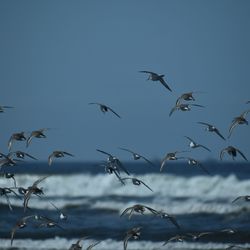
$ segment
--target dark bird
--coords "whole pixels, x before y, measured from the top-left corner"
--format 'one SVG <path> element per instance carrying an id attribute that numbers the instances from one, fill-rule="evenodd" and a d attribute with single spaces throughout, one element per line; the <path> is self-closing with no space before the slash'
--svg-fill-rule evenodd
<path id="1" fill-rule="evenodd" d="M 18 160 L 16 159 L 12 159 L 9 157 L 4 155 L 4 159 L 3 157 L 0 161 L 0 171 L 2 167 L 9 166 L 14 166 L 16 165 Z"/>
<path id="2" fill-rule="evenodd" d="M 10 157 L 13 156 L 18 158 L 25 159 L 26 156 L 34 160 L 37 160 L 37 158 L 33 157 L 33 156 L 25 152 L 21 151 L 13 151 L 15 152 L 11 152 L 7 155 Z"/>
<path id="3" fill-rule="evenodd" d="M 178 223 L 177 222 L 177 221 L 174 216 L 171 215 L 165 212 L 161 211 L 157 211 L 157 214 L 156 215 L 161 217 L 163 219 L 169 220 L 173 225 L 179 229 L 180 229 L 180 227 Z"/>
<path id="4" fill-rule="evenodd" d="M 37 185 L 48 177 L 50 176 L 44 176 L 46 177 L 42 177 L 35 181 L 32 185 L 28 187 L 24 194 L 24 204 L 23 202 L 24 208 L 24 212 L 25 212 L 28 206 L 28 203 L 30 199 L 32 194 L 34 194 L 40 197 L 40 195 L 44 194 L 42 188 L 38 188 Z"/>
<path id="5" fill-rule="evenodd" d="M 149 163 L 149 164 L 154 166 L 154 164 L 149 160 L 145 157 L 129 149 L 121 147 L 119 147 L 119 149 L 129 152 L 133 155 L 133 158 L 134 160 L 143 159 L 148 163 Z"/>
<path id="6" fill-rule="evenodd" d="M 87 238 L 89 237 L 87 236 L 83 236 L 85 237 L 81 237 L 79 240 L 78 239 L 76 243 L 73 243 L 69 249 L 70 250 L 81 250 L 82 248 L 81 241 L 82 241 Z"/>
<path id="7" fill-rule="evenodd" d="M 26 216 L 20 219 L 12 229 L 11 232 L 11 246 L 12 246 L 14 238 L 14 237 L 16 230 L 21 229 L 27 226 L 27 225 L 26 221 L 31 218 L 35 216 L 33 215 L 28 215 L 30 216 Z"/>
<path id="8" fill-rule="evenodd" d="M 0 105 L 0 113 L 6 112 L 5 111 L 5 109 L 11 108 L 15 108 L 11 106 L 6 106 Z"/>
<path id="9" fill-rule="evenodd" d="M 118 169 L 111 164 L 107 163 L 107 166 L 106 164 L 102 164 L 99 166 L 104 166 L 105 168 L 105 172 L 107 172 L 109 174 L 115 174 L 119 181 L 124 185 L 125 185 L 125 183 L 120 176 L 120 173 Z"/>
<path id="10" fill-rule="evenodd" d="M 1 188 L 0 186 L 0 196 L 5 196 L 7 202 L 10 210 L 11 211 L 13 210 L 11 206 L 11 205 L 8 195 L 9 194 L 13 193 L 14 194 L 19 198 L 20 198 L 16 192 L 11 188 L 6 188 L 8 187 Z"/>
<path id="11" fill-rule="evenodd" d="M 163 243 L 163 245 L 165 245 L 170 242 L 174 241 L 175 242 L 182 242 L 186 239 L 187 239 L 189 238 L 185 235 L 176 235 L 172 237 L 168 239 L 168 240 Z"/>
<path id="12" fill-rule="evenodd" d="M 140 71 L 138 72 L 144 73 L 148 73 L 149 75 L 148 79 L 146 80 L 159 81 L 160 81 L 161 84 L 170 91 L 172 91 L 171 89 L 166 82 L 163 77 L 165 76 L 163 75 L 159 75 L 156 73 L 149 71 Z"/>
<path id="13" fill-rule="evenodd" d="M 72 157 L 75 156 L 70 153 L 63 151 L 53 151 L 52 154 L 49 155 L 48 159 L 48 163 L 49 167 L 51 165 L 54 158 L 58 158 L 65 157 L 65 155 L 67 155 Z"/>
<path id="14" fill-rule="evenodd" d="M 8 142 L 8 150 L 10 151 L 12 147 L 14 141 L 24 141 L 26 140 L 25 133 L 26 132 L 21 132 L 17 133 L 13 133 L 10 138 Z"/>
<path id="15" fill-rule="evenodd" d="M 173 113 L 173 112 L 178 110 L 183 111 L 190 111 L 192 106 L 200 107 L 204 108 L 204 106 L 203 105 L 195 104 L 190 104 L 178 103 L 180 104 L 176 104 L 171 110 L 169 114 L 169 118 Z"/>
<path id="16" fill-rule="evenodd" d="M 50 203 L 59 213 L 59 219 L 62 220 L 67 220 L 68 216 L 59 209 L 54 203 L 50 202 Z"/>
<path id="17" fill-rule="evenodd" d="M 138 185 L 138 186 L 142 184 L 151 191 L 153 192 L 153 190 L 146 184 L 141 180 L 138 180 L 140 179 L 129 177 L 125 177 L 127 178 L 122 178 L 123 182 L 125 180 L 131 180 L 134 185 Z"/>
<path id="18" fill-rule="evenodd" d="M 89 103 L 89 105 L 90 105 L 94 104 L 99 105 L 100 109 L 103 113 L 105 113 L 109 111 L 110 111 L 115 115 L 120 118 L 122 117 L 111 108 L 103 104 L 94 102 L 95 103 Z"/>
<path id="19" fill-rule="evenodd" d="M 226 140 L 224 137 L 215 126 L 204 122 L 196 122 L 198 123 L 206 126 L 206 130 L 210 132 L 214 132 L 224 140 Z"/>
<path id="20" fill-rule="evenodd" d="M 136 240 L 140 238 L 141 231 L 140 233 L 141 227 L 135 227 L 131 229 L 126 232 L 126 235 L 123 241 L 124 241 L 124 250 L 126 250 L 127 249 L 128 241 L 131 237 L 132 238 Z"/>
<path id="21" fill-rule="evenodd" d="M 171 152 L 166 154 L 162 161 L 161 160 L 160 172 L 162 171 L 164 166 L 167 161 L 171 161 L 180 159 L 184 159 L 184 157 L 177 157 L 176 154 L 184 152 L 188 152 L 186 151 L 174 151 L 176 152 Z"/>
<path id="22" fill-rule="evenodd" d="M 135 205 L 127 208 L 121 213 L 120 217 L 121 216 L 122 216 L 128 213 L 129 213 L 128 218 L 130 219 L 132 216 L 134 212 L 142 214 L 147 210 L 153 214 L 156 215 L 158 215 L 158 212 L 156 210 L 144 205 L 138 204 Z"/>
<path id="23" fill-rule="evenodd" d="M 189 142 L 189 147 L 194 149 L 199 147 L 203 148 L 208 151 L 211 152 L 211 150 L 205 146 L 201 144 L 196 143 L 194 140 L 187 136 L 183 136 L 188 139 L 190 143 Z"/>
<path id="24" fill-rule="evenodd" d="M 45 136 L 44 132 L 49 129 L 47 128 L 43 128 L 41 129 L 32 131 L 30 135 L 27 140 L 26 147 L 28 147 L 33 139 L 34 138 L 46 138 L 46 134 Z"/>
<path id="25" fill-rule="evenodd" d="M 4 177 L 7 179 L 13 179 L 14 183 L 14 187 L 16 187 L 16 181 L 14 175 L 14 173 L 4 173 L 0 175 Z"/>
<path id="26" fill-rule="evenodd" d="M 203 170 L 203 171 L 209 175 L 211 174 L 207 171 L 207 170 L 202 164 L 202 163 L 192 158 L 188 157 L 187 156 L 188 163 L 190 166 L 194 166 L 198 167 Z"/>
<path id="27" fill-rule="evenodd" d="M 99 149 L 96 149 L 98 152 L 108 155 L 107 162 L 108 166 L 110 166 L 114 169 L 120 174 L 120 169 L 124 171 L 127 175 L 131 175 L 130 174 L 123 165 L 119 159 L 115 156 L 114 156 L 111 154 Z"/>
<path id="28" fill-rule="evenodd" d="M 232 156 L 233 161 L 234 159 L 237 155 L 237 153 L 241 155 L 243 159 L 244 158 L 247 162 L 248 161 L 244 154 L 238 149 L 232 146 L 229 146 L 221 150 L 220 155 L 220 157 L 221 161 L 225 153 L 227 153 L 231 156 Z"/>
<path id="29" fill-rule="evenodd" d="M 240 116 L 236 117 L 233 119 L 231 124 L 229 128 L 229 133 L 228 138 L 230 138 L 230 136 L 231 136 L 234 129 L 237 125 L 241 125 L 244 124 L 248 125 L 248 122 L 245 117 L 250 111 L 250 110 L 246 110 L 248 111 L 243 112 Z"/>
<path id="30" fill-rule="evenodd" d="M 242 200 L 248 202 L 250 201 L 250 195 L 247 195 L 243 196 L 239 196 L 235 198 L 232 202 L 233 203 L 237 201 Z"/>

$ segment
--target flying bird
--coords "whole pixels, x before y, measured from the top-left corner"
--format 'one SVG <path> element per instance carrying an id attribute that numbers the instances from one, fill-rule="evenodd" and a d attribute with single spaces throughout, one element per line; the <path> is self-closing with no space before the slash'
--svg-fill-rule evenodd
<path id="1" fill-rule="evenodd" d="M 242 200 L 248 202 L 250 201 L 250 195 L 247 195 L 243 196 L 239 196 L 235 198 L 232 202 L 233 203 L 237 201 Z"/>
<path id="2" fill-rule="evenodd" d="M 229 133 L 228 138 L 230 138 L 230 136 L 231 136 L 234 129 L 237 125 L 241 125 L 244 124 L 248 125 L 248 122 L 245 117 L 250 111 L 250 110 L 246 110 L 248 111 L 244 111 L 241 115 L 236 117 L 233 119 L 231 124 L 229 128 Z"/>
<path id="3" fill-rule="evenodd" d="M 202 163 L 192 158 L 188 157 L 187 156 L 188 162 L 188 164 L 192 166 L 196 166 L 203 170 L 203 171 L 209 175 L 211 174 L 206 170 L 208 169 L 204 168 L 202 164 L 200 164 Z"/>
<path id="4" fill-rule="evenodd" d="M 36 160 L 38 159 L 29 154 L 25 152 L 21 151 L 13 151 L 15 152 L 10 152 L 8 155 L 9 157 L 14 156 L 18 158 L 25 159 L 26 156 L 34 160 Z"/>
<path id="5" fill-rule="evenodd" d="M 208 151 L 211 152 L 211 150 L 205 146 L 201 144 L 196 143 L 194 140 L 187 136 L 183 136 L 186 138 L 190 141 L 189 146 L 189 147 L 195 149 L 193 148 L 198 148 L 199 147 L 203 148 Z"/>
<path id="6" fill-rule="evenodd" d="M 8 150 L 10 151 L 12 147 L 14 141 L 24 141 L 26 140 L 25 133 L 26 132 L 21 131 L 23 132 L 14 133 L 12 134 L 8 142 Z"/>
<path id="7" fill-rule="evenodd" d="M 1 188 L 0 186 L 0 196 L 5 196 L 7 202 L 10 210 L 11 211 L 13 210 L 11 206 L 10 200 L 9 199 L 8 194 L 12 193 L 16 195 L 17 198 L 20 198 L 17 193 L 13 190 L 11 189 L 13 188 L 6 188 L 8 187 Z"/>
<path id="8" fill-rule="evenodd" d="M 154 164 L 149 160 L 145 157 L 129 149 L 121 147 L 119 147 L 119 149 L 129 152 L 132 154 L 134 160 L 143 159 L 148 163 L 149 163 L 149 164 L 154 166 Z"/>
<path id="9" fill-rule="evenodd" d="M 173 225 L 179 229 L 180 229 L 180 227 L 178 223 L 177 222 L 177 221 L 174 216 L 171 215 L 165 212 L 161 211 L 157 211 L 157 214 L 156 215 L 161 217 L 162 219 L 166 219 L 170 221 Z"/>
<path id="10" fill-rule="evenodd" d="M 41 129 L 32 131 L 30 135 L 27 140 L 26 146 L 27 148 L 30 144 L 33 138 L 46 138 L 46 134 L 45 136 L 44 132 L 49 129 L 47 128 L 43 128 Z"/>
<path id="11" fill-rule="evenodd" d="M 119 159 L 115 156 L 114 156 L 111 154 L 99 149 L 96 149 L 97 151 L 106 155 L 108 155 L 107 162 L 108 166 L 110 166 L 118 172 L 119 175 L 120 173 L 120 169 L 124 171 L 127 175 L 131 175 L 130 174 L 123 165 Z"/>
<path id="12" fill-rule="evenodd" d="M 130 219 L 132 216 L 134 212 L 142 214 L 147 210 L 155 215 L 159 214 L 158 213 L 156 210 L 144 205 L 138 204 L 135 205 L 127 208 L 121 213 L 120 217 L 128 213 L 129 213 L 128 218 Z"/>
<path id="13" fill-rule="evenodd" d="M 166 82 L 163 77 L 165 76 L 163 75 L 159 75 L 156 73 L 149 71 L 140 71 L 138 72 L 144 73 L 148 73 L 149 75 L 148 79 L 146 80 L 159 81 L 160 81 L 161 84 L 170 91 L 172 91 L 171 89 Z"/>
<path id="14" fill-rule="evenodd" d="M 24 194 L 24 203 L 23 201 L 24 208 L 24 212 L 25 212 L 28 206 L 28 203 L 30 199 L 32 194 L 34 194 L 40 197 L 41 194 L 44 194 L 42 188 L 38 188 L 37 185 L 48 177 L 50 176 L 44 176 L 46 177 L 42 177 L 35 181 L 32 185 L 28 187 Z"/>
<path id="15" fill-rule="evenodd" d="M 177 242 L 182 242 L 186 239 L 188 239 L 188 236 L 184 235 L 176 235 L 172 237 L 168 239 L 168 240 L 163 243 L 163 245 L 165 245 L 170 242 L 174 241 Z"/>
<path id="16" fill-rule="evenodd" d="M 226 140 L 225 138 L 219 131 L 215 126 L 208 123 L 202 122 L 198 122 L 196 123 L 204 125 L 206 126 L 206 130 L 210 132 L 214 132 L 220 137 L 224 140 Z"/>
<path id="17" fill-rule="evenodd" d="M 62 220 L 67 220 L 68 216 L 59 209 L 54 203 L 50 202 L 50 203 L 59 213 L 59 219 Z"/>
<path id="18" fill-rule="evenodd" d="M 65 151 L 54 151 L 49 155 L 48 159 L 48 163 L 49 167 L 51 165 L 54 158 L 58 158 L 65 157 L 65 155 L 73 157 L 75 155 L 72 155 L 72 154 Z"/>
<path id="19" fill-rule="evenodd" d="M 138 185 L 138 186 L 142 184 L 151 191 L 153 192 L 153 190 L 146 184 L 141 180 L 137 179 L 138 178 L 127 177 L 125 178 L 120 179 L 124 181 L 125 180 L 131 180 L 134 185 Z"/>
<path id="20" fill-rule="evenodd" d="M 221 161 L 225 153 L 227 153 L 231 156 L 232 156 L 233 161 L 234 159 L 237 155 L 237 153 L 241 155 L 243 159 L 244 158 L 247 162 L 248 161 L 244 154 L 237 148 L 236 148 L 232 146 L 229 146 L 221 150 L 220 155 L 220 157 Z"/>
<path id="21" fill-rule="evenodd" d="M 122 117 L 111 108 L 110 107 L 100 103 L 92 102 L 94 103 L 89 103 L 89 105 L 96 104 L 94 105 L 99 105 L 100 109 L 103 113 L 105 113 L 109 111 L 110 111 L 119 118 L 120 118 Z"/>
<path id="22" fill-rule="evenodd" d="M 184 157 L 177 157 L 176 154 L 184 152 L 188 152 L 186 151 L 174 151 L 176 152 L 171 152 L 166 154 L 162 161 L 161 160 L 160 172 L 162 171 L 164 166 L 167 161 L 171 160 L 171 161 L 173 160 L 184 159 Z"/>
<path id="23" fill-rule="evenodd" d="M 193 95 L 195 93 L 203 93 L 200 91 L 191 91 L 193 92 L 188 92 L 184 93 L 179 97 L 178 97 L 176 101 L 176 105 L 180 104 L 182 100 L 187 101 L 195 101 L 195 99 Z"/>
<path id="24" fill-rule="evenodd" d="M 21 229 L 27 226 L 27 225 L 26 221 L 31 218 L 35 216 L 34 215 L 30 215 L 28 216 L 22 217 L 16 224 L 12 229 L 11 232 L 11 246 L 12 246 L 14 239 L 14 237 L 16 230 Z"/>
<path id="25" fill-rule="evenodd" d="M 190 111 L 192 106 L 200 107 L 204 108 L 204 106 L 203 105 L 195 104 L 190 104 L 178 103 L 180 104 L 176 104 L 171 110 L 169 114 L 169 118 L 173 113 L 174 112 L 178 110 L 185 111 Z"/>
<path id="26" fill-rule="evenodd" d="M 140 238 L 141 231 L 140 233 L 141 227 L 135 227 L 131 229 L 126 232 L 126 235 L 123 241 L 124 241 L 124 250 L 126 250 L 127 249 L 128 241 L 131 237 L 132 238 L 136 240 Z"/>
<path id="27" fill-rule="evenodd" d="M 0 113 L 6 112 L 5 111 L 5 109 L 11 108 L 15 108 L 11 106 L 4 106 L 0 105 Z"/>

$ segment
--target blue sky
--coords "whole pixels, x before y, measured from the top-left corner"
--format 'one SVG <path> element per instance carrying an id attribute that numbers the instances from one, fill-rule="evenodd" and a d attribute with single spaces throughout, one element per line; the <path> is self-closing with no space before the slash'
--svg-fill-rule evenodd
<path id="1" fill-rule="evenodd" d="M 0 105 L 7 105 L 16 107 L 1 114 L 0 143 L 0 152 L 7 152 L 7 142 L 12 133 L 22 131 L 30 131 L 42 128 L 53 128 L 46 132 L 47 139 L 35 139 L 27 150 L 23 143 L 16 143 L 13 148 L 27 151 L 43 161 L 54 149 L 64 150 L 75 154 L 75 160 L 101 160 L 105 157 L 94 150 L 99 148 L 116 155 L 123 160 L 129 160 L 131 156 L 126 152 L 120 151 L 117 147 L 127 147 L 152 159 L 162 158 L 166 152 L 188 150 L 186 135 L 212 149 L 211 153 L 198 149 L 185 154 L 201 160 L 212 158 L 218 159 L 220 150 L 229 145 L 237 146 L 249 159 L 249 125 L 238 126 L 229 140 L 224 141 L 215 135 L 207 132 L 196 121 L 202 121 L 214 124 L 226 137 L 232 119 L 250 107 L 245 102 L 250 99 L 250 1 L 149 1 L 0 1 L 0 46 L 1 50 L 0 63 L 1 72 L 0 77 Z M 203 91 L 194 95 L 198 104 L 205 105 L 204 109 L 195 107 L 189 112 L 175 112 L 170 118 L 168 115 L 178 96 L 188 91 Z M 141 70 L 147 70 L 162 74 L 174 92 L 169 92 L 159 83 L 146 81 L 148 75 L 137 72 Z M 121 115 L 121 120 L 110 113 L 102 114 L 96 106 L 88 105 L 89 102 L 99 102 L 108 105 Z"/>

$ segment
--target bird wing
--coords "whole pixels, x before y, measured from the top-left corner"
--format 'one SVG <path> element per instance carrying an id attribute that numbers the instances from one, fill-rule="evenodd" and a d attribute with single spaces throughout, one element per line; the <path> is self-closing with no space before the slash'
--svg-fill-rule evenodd
<path id="1" fill-rule="evenodd" d="M 63 151 L 62 150 L 63 154 L 74 157 L 74 155 L 70 153 Z"/>
<path id="2" fill-rule="evenodd" d="M 201 107 L 205 108 L 205 106 L 198 104 L 189 104 L 190 106 L 194 106 Z"/>
<path id="3" fill-rule="evenodd" d="M 169 215 L 168 217 L 169 219 L 172 223 L 174 225 L 175 225 L 179 230 L 180 228 L 179 224 L 178 224 L 176 219 L 172 216 Z"/>
<path id="4" fill-rule="evenodd" d="M 157 211 L 154 209 L 147 206 L 142 206 L 147 209 L 152 213 L 156 215 L 158 215 L 158 211 Z"/>
<path id="5" fill-rule="evenodd" d="M 238 153 L 247 161 L 248 161 L 244 154 L 239 150 L 240 149 L 235 148 Z"/>
<path id="6" fill-rule="evenodd" d="M 239 200 L 240 199 L 244 198 L 246 196 L 239 196 L 235 198 L 232 202 L 233 203 Z"/>
<path id="7" fill-rule="evenodd" d="M 153 166 L 154 166 L 156 165 L 145 157 L 141 155 L 137 154 L 147 162 Z"/>
<path id="8" fill-rule="evenodd" d="M 87 247 L 87 249 L 85 250 L 91 250 L 94 246 L 98 245 L 101 241 L 97 241 L 99 242 L 96 242 Z"/>
<path id="9" fill-rule="evenodd" d="M 198 162 L 197 166 L 201 168 L 203 171 L 209 175 L 211 175 L 207 170 L 202 164 Z"/>
<path id="10" fill-rule="evenodd" d="M 11 136 L 8 142 L 8 149 L 10 152 L 13 142 L 13 136 Z"/>
<path id="11" fill-rule="evenodd" d="M 170 88 L 163 78 L 164 77 L 160 77 L 159 81 L 161 82 L 163 86 L 165 86 L 168 90 L 172 92 L 171 88 Z"/>
<path id="12" fill-rule="evenodd" d="M 32 186 L 35 187 L 33 186 L 37 186 L 37 185 L 51 175 L 47 175 L 49 176 L 45 176 L 40 178 L 34 182 Z"/>
<path id="13" fill-rule="evenodd" d="M 133 154 L 135 154 L 135 152 L 129 149 L 121 147 L 118 147 L 119 149 L 129 152 Z"/>
<path id="14" fill-rule="evenodd" d="M 205 146 L 201 144 L 198 144 L 198 146 L 203 148 L 208 151 L 211 152 L 211 150 Z"/>
<path id="15" fill-rule="evenodd" d="M 121 116 L 116 113 L 112 108 L 108 107 L 107 106 L 108 110 L 109 110 L 113 113 L 118 117 L 121 118 Z"/>
<path id="16" fill-rule="evenodd" d="M 226 140 L 222 134 L 220 133 L 218 129 L 215 129 L 215 133 L 220 136 L 223 140 Z"/>
<path id="17" fill-rule="evenodd" d="M 124 246 L 124 250 L 128 250 L 127 249 L 128 240 L 131 238 L 131 234 L 127 234 L 124 239 L 123 242 L 124 240 L 123 244 Z"/>
<path id="18" fill-rule="evenodd" d="M 28 138 L 27 141 L 26 146 L 27 148 L 30 144 L 34 136 L 34 135 L 31 134 Z"/>
<path id="19" fill-rule="evenodd" d="M 111 154 L 101 150 L 97 149 L 96 148 L 97 151 L 107 155 L 113 157 Z"/>
<path id="20" fill-rule="evenodd" d="M 224 155 L 227 150 L 226 148 L 225 148 L 221 150 L 220 153 L 220 160 L 222 160 Z"/>
<path id="21" fill-rule="evenodd" d="M 140 180 L 139 180 L 141 183 L 151 191 L 153 192 L 153 191 L 147 184 Z"/>
<path id="22" fill-rule="evenodd" d="M 54 158 L 54 151 L 53 153 L 49 155 L 48 160 L 48 165 L 50 166 L 51 165 Z"/>
<path id="23" fill-rule="evenodd" d="M 167 160 L 166 156 L 162 161 L 161 164 L 160 169 L 160 173 L 162 171 L 165 164 Z"/>
<path id="24" fill-rule="evenodd" d="M 232 122 L 232 124 L 230 125 L 228 138 L 230 138 L 231 134 L 232 134 L 233 130 L 238 124 L 237 118 L 236 120 L 235 118 Z"/>
<path id="25" fill-rule="evenodd" d="M 130 207 L 126 208 L 121 214 L 120 217 L 121 217 L 126 214 L 129 210 L 133 210 L 134 207 Z"/>
<path id="26" fill-rule="evenodd" d="M 212 126 L 211 124 L 203 122 L 196 122 L 199 124 L 205 125 L 209 127 Z"/>
<path id="27" fill-rule="evenodd" d="M 27 153 L 23 152 L 22 153 L 32 159 L 37 160 L 38 160 L 38 159 L 34 157 Z"/>
<path id="28" fill-rule="evenodd" d="M 174 106 L 171 110 L 169 114 L 169 118 L 173 113 L 175 111 L 176 111 L 178 106 Z"/>
<path id="29" fill-rule="evenodd" d="M 154 75 L 159 75 L 151 71 L 138 71 L 142 73 L 146 73 Z"/>
<path id="30" fill-rule="evenodd" d="M 194 142 L 192 143 L 196 144 L 194 140 L 187 136 L 183 136 L 186 138 L 191 142 Z"/>

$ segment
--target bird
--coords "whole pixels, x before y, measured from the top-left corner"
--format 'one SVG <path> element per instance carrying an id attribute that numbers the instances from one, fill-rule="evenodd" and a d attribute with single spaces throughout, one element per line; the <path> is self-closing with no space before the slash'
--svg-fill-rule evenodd
<path id="1" fill-rule="evenodd" d="M 23 201 L 24 208 L 24 212 L 25 212 L 28 206 L 28 203 L 30 199 L 32 194 L 34 194 L 38 196 L 42 194 L 44 194 L 42 189 L 37 187 L 37 185 L 48 177 L 50 176 L 44 176 L 46 177 L 42 177 L 35 181 L 32 185 L 33 186 L 29 186 L 26 190 L 24 194 L 24 203 Z"/>
<path id="2" fill-rule="evenodd" d="M 171 152 L 166 154 L 162 161 L 161 160 L 160 172 L 162 171 L 164 166 L 167 161 L 172 160 L 170 161 L 175 160 L 182 159 L 185 157 L 176 157 L 176 154 L 184 152 L 188 152 L 186 151 L 174 151 L 176 152 Z"/>
<path id="3" fill-rule="evenodd" d="M 50 202 L 50 203 L 59 213 L 59 219 L 62 220 L 67 220 L 68 216 L 59 209 L 54 203 Z"/>
<path id="4" fill-rule="evenodd" d="M 121 118 L 121 116 L 113 110 L 113 109 L 106 105 L 100 103 L 92 102 L 88 104 L 90 105 L 94 105 L 92 104 L 99 105 L 100 109 L 103 113 L 105 113 L 109 111 L 110 111 L 119 118 Z"/>
<path id="5" fill-rule="evenodd" d="M 171 110 L 169 114 L 169 118 L 173 113 L 173 112 L 178 110 L 185 111 L 190 111 L 192 106 L 200 107 L 204 108 L 204 106 L 203 105 L 195 104 L 190 104 L 178 103 L 180 104 L 176 104 Z"/>
<path id="6" fill-rule="evenodd" d="M 248 161 L 244 154 L 237 148 L 232 146 L 229 146 L 225 148 L 220 151 L 220 159 L 222 160 L 225 153 L 227 153 L 231 156 L 232 156 L 233 161 L 237 155 L 237 153 L 241 155 L 243 159 L 244 158 L 247 162 Z"/>
<path id="7" fill-rule="evenodd" d="M 131 180 L 134 185 L 138 185 L 138 186 L 142 184 L 151 191 L 153 192 L 153 190 L 146 184 L 141 180 L 140 180 L 136 178 L 129 177 L 125 177 L 125 178 L 120 179 L 124 181 L 125 180 Z"/>
<path id="8" fill-rule="evenodd" d="M 196 166 L 200 168 L 206 173 L 209 175 L 211 174 L 206 170 L 208 169 L 204 168 L 202 164 L 200 164 L 202 163 L 192 158 L 188 157 L 187 156 L 188 162 L 188 164 L 192 166 Z"/>
<path id="9" fill-rule="evenodd" d="M 165 212 L 161 211 L 157 211 L 157 214 L 156 215 L 161 217 L 162 219 L 166 219 L 170 220 L 170 221 L 173 225 L 179 229 L 180 229 L 180 226 L 177 222 L 177 221 L 174 216 L 171 215 Z"/>
<path id="10" fill-rule="evenodd" d="M 14 141 L 26 141 L 25 132 L 21 131 L 23 132 L 14 133 L 12 134 L 8 142 L 8 149 L 10 152 Z"/>
<path id="11" fill-rule="evenodd" d="M 46 134 L 45 136 L 44 131 L 48 130 L 48 128 L 43 128 L 41 129 L 32 131 L 30 135 L 27 140 L 26 146 L 27 148 L 30 144 L 33 138 L 46 138 Z"/>
<path id="12" fill-rule="evenodd" d="M 6 172 L 8 173 L 4 173 L 0 175 L 4 177 L 7 179 L 13 179 L 14 183 L 14 187 L 16 188 L 16 181 L 14 175 L 14 173 L 10 173 Z"/>
<path id="13" fill-rule="evenodd" d="M 0 105 L 0 113 L 2 113 L 6 110 L 5 109 L 11 108 L 15 108 L 11 106 L 6 106 Z"/>
<path id="14" fill-rule="evenodd" d="M 16 192 L 11 188 L 3 187 L 5 188 L 0 187 L 0 196 L 5 196 L 7 202 L 10 210 L 11 211 L 13 210 L 11 206 L 10 200 L 9 199 L 8 194 L 12 193 L 16 195 L 16 197 L 20 198 Z"/>
<path id="15" fill-rule="evenodd" d="M 210 132 L 214 132 L 220 137 L 224 140 L 226 140 L 225 138 L 219 131 L 215 126 L 208 123 L 202 122 L 198 122 L 196 123 L 204 125 L 206 126 L 206 130 Z"/>
<path id="16" fill-rule="evenodd" d="M 4 158 L 0 160 L 0 171 L 2 167 L 9 166 L 14 166 L 16 165 L 18 160 L 16 159 L 12 159 L 9 157 L 4 155 Z"/>
<path id="17" fill-rule="evenodd" d="M 230 136 L 231 136 L 234 129 L 237 125 L 241 125 L 244 124 L 248 125 L 248 122 L 245 117 L 250 111 L 250 110 L 246 110 L 248 111 L 245 111 L 241 114 L 233 119 L 231 124 L 229 128 L 229 133 L 228 138 L 230 138 Z"/>
<path id="18" fill-rule="evenodd" d="M 155 166 L 154 165 L 150 160 L 149 160 L 145 157 L 129 149 L 121 147 L 119 147 L 119 149 L 129 152 L 133 155 L 133 159 L 136 160 L 141 159 L 141 158 L 145 160 L 145 161 L 151 165 Z"/>
<path id="19" fill-rule="evenodd" d="M 141 227 L 135 227 L 131 229 L 126 232 L 126 235 L 123 241 L 124 241 L 124 250 L 126 250 L 127 249 L 128 241 L 130 238 L 136 239 L 135 240 L 140 238 L 141 232 L 140 233 Z"/>
<path id="20" fill-rule="evenodd" d="M 120 176 L 120 173 L 118 169 L 111 164 L 107 163 L 108 164 L 102 164 L 99 166 L 103 166 L 105 167 L 105 171 L 109 174 L 115 174 L 119 181 L 124 185 L 125 185 L 125 183 Z"/>
<path id="21" fill-rule="evenodd" d="M 163 243 L 163 245 L 165 245 L 170 242 L 174 241 L 178 242 L 182 242 L 186 239 L 189 238 L 185 235 L 176 235 L 172 237 L 168 239 L 168 240 Z"/>
<path id="22" fill-rule="evenodd" d="M 24 159 L 26 156 L 34 160 L 38 160 L 38 159 L 25 152 L 21 151 L 13 151 L 15 152 L 10 152 L 8 155 L 9 157 L 14 156 L 18 158 Z"/>
<path id="23" fill-rule="evenodd" d="M 127 170 L 123 165 L 119 159 L 115 156 L 114 156 L 111 154 L 99 149 L 96 149 L 97 151 L 106 155 L 108 155 L 107 162 L 108 166 L 112 166 L 112 169 L 115 169 L 118 173 L 119 175 L 120 173 L 120 169 L 124 171 L 127 175 L 131 175 L 130 174 Z"/>
<path id="24" fill-rule="evenodd" d="M 11 246 L 12 246 L 14 239 L 14 237 L 16 230 L 21 229 L 27 226 L 27 225 L 26 221 L 31 218 L 35 216 L 34 215 L 30 215 L 28 216 L 23 217 L 19 220 L 18 220 L 14 227 L 12 228 L 11 233 Z"/>
<path id="25" fill-rule="evenodd" d="M 188 92 L 184 93 L 179 97 L 178 97 L 176 101 L 176 105 L 180 103 L 181 103 L 182 100 L 187 101 L 195 101 L 195 99 L 193 95 L 195 93 L 204 93 L 200 91 L 191 91 L 193 92 Z"/>
<path id="26" fill-rule="evenodd" d="M 211 152 L 211 150 L 205 146 L 201 144 L 196 143 L 194 140 L 187 136 L 183 136 L 186 138 L 190 141 L 189 146 L 189 147 L 195 149 L 193 148 L 198 148 L 199 147 L 203 148 L 208 151 Z"/>
<path id="27" fill-rule="evenodd" d="M 128 218 L 130 219 L 132 217 L 133 213 L 134 212 L 142 214 L 147 210 L 154 214 L 155 215 L 159 214 L 158 213 L 156 210 L 144 205 L 138 204 L 136 204 L 132 206 L 127 208 L 121 213 L 120 217 L 126 214 L 127 213 L 129 213 Z"/>
<path id="28" fill-rule="evenodd" d="M 149 71 L 140 71 L 138 72 L 144 73 L 148 73 L 149 75 L 148 79 L 146 80 L 159 81 L 160 81 L 161 84 L 170 91 L 172 92 L 171 88 L 170 88 L 166 82 L 163 77 L 165 76 L 163 75 L 159 75 L 156 73 Z"/>
<path id="29" fill-rule="evenodd" d="M 235 198 L 232 202 L 233 203 L 237 201 L 242 200 L 248 202 L 250 201 L 250 195 L 245 195 L 243 196 L 239 196 Z"/>
<path id="30" fill-rule="evenodd" d="M 57 227 L 64 230 L 64 228 L 63 227 L 59 225 L 59 223 L 50 218 L 47 217 L 42 215 L 36 215 L 35 218 L 37 221 L 41 221 L 38 226 L 39 228 L 41 227 L 45 227 L 50 228 Z"/>
<path id="31" fill-rule="evenodd" d="M 58 158 L 65 157 L 65 155 L 67 155 L 73 157 L 74 155 L 65 151 L 61 151 L 57 150 L 58 151 L 54 151 L 49 155 L 48 160 L 48 164 L 50 167 L 54 158 Z"/>
<path id="32" fill-rule="evenodd" d="M 70 250 L 81 250 L 82 249 L 82 245 L 80 244 L 82 240 L 86 239 L 87 238 L 89 237 L 87 236 L 83 236 L 85 237 L 81 237 L 79 240 L 78 239 L 76 243 L 73 243 L 69 249 Z"/>

